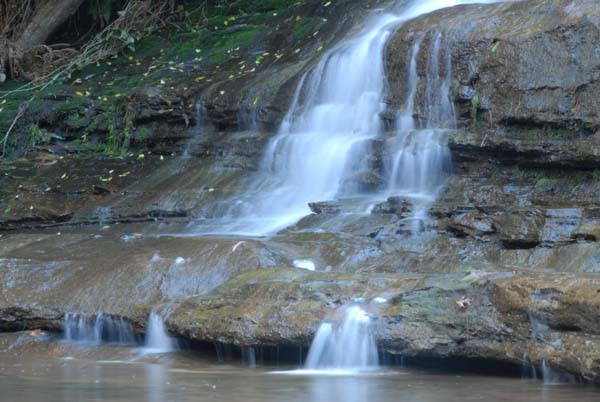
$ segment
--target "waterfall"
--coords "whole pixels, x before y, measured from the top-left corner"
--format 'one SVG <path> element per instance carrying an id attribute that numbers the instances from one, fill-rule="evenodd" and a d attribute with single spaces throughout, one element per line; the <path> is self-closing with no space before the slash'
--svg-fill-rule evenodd
<path id="1" fill-rule="evenodd" d="M 434 200 L 437 191 L 445 182 L 451 170 L 451 160 L 450 153 L 445 143 L 445 138 L 450 128 L 454 128 L 456 124 L 454 108 L 450 98 L 449 91 L 451 80 L 451 53 L 449 47 L 444 47 L 444 75 L 440 69 L 440 57 L 442 50 L 442 34 L 436 34 L 431 44 L 428 59 L 425 94 L 426 98 L 426 119 L 415 120 L 415 98 L 419 81 L 417 70 L 417 62 L 424 36 L 416 39 L 409 54 L 408 72 L 408 90 L 404 109 L 396 121 L 397 134 L 387 141 L 388 147 L 396 150 L 387 162 L 389 176 L 388 195 L 402 195 L 412 199 L 418 206 Z M 414 208 L 422 214 L 423 208 Z"/>
<path id="2" fill-rule="evenodd" d="M 64 318 L 64 340 L 70 342 L 89 343 L 99 345 L 104 343 L 123 344 L 133 344 L 137 341 L 129 322 L 122 318 L 117 318 L 100 313 L 95 317 L 74 313 L 67 313 Z"/>
<path id="3" fill-rule="evenodd" d="M 427 115 L 423 122 L 415 124 L 413 116 L 418 83 L 417 58 L 423 38 L 417 40 L 410 54 L 407 103 L 397 122 L 398 130 L 386 143 L 394 151 L 384 164 L 386 169 L 375 191 L 360 180 L 369 170 L 369 161 L 375 140 L 386 137 L 380 116 L 385 110 L 386 81 L 384 65 L 384 50 L 389 37 L 403 23 L 418 16 L 443 8 L 468 3 L 490 3 L 496 0 L 413 0 L 404 4 L 400 11 L 376 16 L 360 34 L 325 53 L 317 65 L 300 79 L 291 105 L 276 135 L 267 146 L 260 168 L 248 192 L 206 213 L 206 217 L 219 216 L 211 222 L 201 222 L 196 232 L 247 235 L 267 235 L 293 224 L 311 212 L 307 203 L 345 198 L 368 197 L 378 200 L 397 194 L 431 201 L 448 176 L 450 169 L 450 157 L 445 143 L 446 129 L 454 127 L 454 109 L 449 94 L 451 79 L 451 64 L 450 49 L 443 45 L 441 34 L 433 38 L 428 59 L 427 82 Z"/>
<path id="4" fill-rule="evenodd" d="M 367 371 L 375 369 L 379 365 L 377 346 L 371 328 L 371 319 L 365 311 L 357 306 L 352 306 L 345 309 L 342 323 L 325 322 L 321 324 L 311 345 L 305 365 L 306 370 L 334 370 Z"/>
<path id="5" fill-rule="evenodd" d="M 146 328 L 146 335 L 144 352 L 149 353 L 167 353 L 176 350 L 176 342 L 168 333 L 162 317 L 156 312 L 152 311 L 149 316 Z"/>

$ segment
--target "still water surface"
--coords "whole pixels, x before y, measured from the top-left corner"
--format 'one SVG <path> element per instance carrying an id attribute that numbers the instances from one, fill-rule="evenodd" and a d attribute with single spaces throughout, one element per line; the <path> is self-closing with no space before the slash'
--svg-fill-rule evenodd
<path id="1" fill-rule="evenodd" d="M 220 363 L 211 357 L 184 352 L 159 356 L 149 356 L 134 348 L 116 347 L 97 347 L 70 345 L 59 342 L 43 342 L 32 344 L 18 344 L 16 336 L 0 335 L 0 402 L 73 402 L 86 401 L 109 402 L 185 402 L 189 401 L 242 402 L 439 402 L 497 401 L 524 402 L 599 402 L 600 390 L 594 387 L 578 385 L 544 385 L 541 381 L 499 377 L 455 374 L 396 368 L 367 375 L 329 376 L 272 374 L 272 370 L 282 370 L 288 367 L 269 366 L 252 369 L 239 364 Z"/>

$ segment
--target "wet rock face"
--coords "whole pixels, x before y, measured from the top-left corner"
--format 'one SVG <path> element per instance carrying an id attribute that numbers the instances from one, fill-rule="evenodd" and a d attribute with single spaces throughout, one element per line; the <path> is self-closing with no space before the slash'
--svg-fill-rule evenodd
<path id="1" fill-rule="evenodd" d="M 371 212 L 373 214 L 393 214 L 400 215 L 405 214 L 411 210 L 411 204 L 405 199 L 401 197 L 393 196 L 395 197 L 390 197 L 383 203 L 378 204 L 374 206 Z"/>
<path id="2" fill-rule="evenodd" d="M 508 248 L 520 248 L 522 249 L 535 247 L 540 244 L 542 228 L 544 224 L 544 217 L 541 211 L 537 210 L 532 210 L 518 211 L 503 212 L 496 220 L 496 225 L 499 229 L 499 237 L 503 244 Z"/>
<path id="3" fill-rule="evenodd" d="M 600 88 L 600 52 L 597 47 L 600 37 L 600 10 L 595 0 L 528 0 L 514 3 L 463 6 L 442 10 L 409 22 L 402 27 L 391 40 L 388 47 L 387 60 L 391 90 L 390 104 L 395 108 L 405 103 L 406 59 L 416 38 L 424 37 L 420 58 L 420 76 L 424 77 L 427 56 L 434 36 L 441 32 L 443 42 L 451 49 L 453 85 L 451 92 L 458 106 L 459 115 L 464 119 L 490 126 L 521 124 L 527 127 L 550 125 L 565 127 L 574 127 L 593 132 L 600 127 L 600 104 L 595 94 Z M 420 88 L 421 94 L 417 96 L 422 100 L 424 88 Z"/>

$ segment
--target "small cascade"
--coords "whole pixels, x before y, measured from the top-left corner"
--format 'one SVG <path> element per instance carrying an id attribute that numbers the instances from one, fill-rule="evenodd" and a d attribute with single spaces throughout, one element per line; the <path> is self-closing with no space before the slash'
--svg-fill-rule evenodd
<path id="1" fill-rule="evenodd" d="M 455 111 L 449 92 L 451 83 L 451 52 L 449 47 L 445 45 L 443 66 L 445 71 L 440 71 L 441 55 L 442 35 L 438 33 L 435 37 L 429 56 L 426 93 L 427 101 L 426 105 L 427 111 L 427 127 L 444 128 L 455 128 L 456 124 Z"/>
<path id="2" fill-rule="evenodd" d="M 256 352 L 255 348 L 247 346 L 246 347 L 242 347 L 241 351 L 242 357 L 242 361 L 247 367 L 252 368 L 256 368 L 257 365 Z"/>
<path id="3" fill-rule="evenodd" d="M 103 314 L 99 314 L 94 317 L 73 313 L 66 313 L 64 320 L 64 340 L 68 342 L 89 343 L 99 345 L 104 343 L 130 345 L 136 343 L 136 337 L 130 323 L 124 319 Z"/>
<path id="4" fill-rule="evenodd" d="M 305 365 L 306 370 L 334 370 L 367 371 L 376 369 L 379 363 L 377 346 L 372 332 L 370 316 L 359 306 L 351 306 L 344 310 L 343 319 L 340 323 L 326 322 L 321 324 L 311 345 Z"/>
<path id="5" fill-rule="evenodd" d="M 96 209 L 96 215 L 99 227 L 100 226 L 102 226 L 110 224 L 113 218 L 113 213 L 112 208 L 108 207 L 100 207 Z"/>
<path id="6" fill-rule="evenodd" d="M 206 117 L 206 113 L 204 105 L 200 103 L 195 103 L 195 124 L 191 131 L 191 136 L 182 155 L 183 159 L 187 159 L 191 157 L 191 149 L 194 144 L 202 137 L 204 133 Z"/>
<path id="7" fill-rule="evenodd" d="M 238 126 L 240 131 L 255 131 L 259 129 L 259 125 L 258 121 L 260 109 L 253 104 L 252 106 L 241 105 L 238 114 Z"/>
<path id="8" fill-rule="evenodd" d="M 147 325 L 144 352 L 149 353 L 168 353 L 176 350 L 176 341 L 169 334 L 164 323 L 164 318 L 154 311 L 152 311 L 149 316 Z"/>
<path id="9" fill-rule="evenodd" d="M 576 383 L 576 379 L 573 375 L 566 373 L 560 372 L 547 364 L 546 360 L 542 360 L 542 365 L 541 369 L 542 373 L 542 377 L 544 384 L 549 385 L 570 383 Z"/>
<path id="10" fill-rule="evenodd" d="M 415 97 L 416 97 L 419 80 L 417 69 L 417 59 L 424 36 L 421 36 L 416 39 L 411 50 L 408 66 L 407 97 L 405 108 L 398 118 L 397 125 L 399 132 L 407 132 L 415 129 L 414 113 L 415 105 Z"/>
<path id="11" fill-rule="evenodd" d="M 389 173 L 388 190 L 389 195 L 402 195 L 414 200 L 416 205 L 423 205 L 434 200 L 438 190 L 445 182 L 451 171 L 451 159 L 450 152 L 446 144 L 447 129 L 455 127 L 456 121 L 454 109 L 449 92 L 451 81 L 451 53 L 448 46 L 444 46 L 443 69 L 441 69 L 442 35 L 437 33 L 430 46 L 427 70 L 425 96 L 426 94 L 425 117 L 415 118 L 415 99 L 420 78 L 417 71 L 417 61 L 424 37 L 420 37 L 416 39 L 410 52 L 407 75 L 408 79 L 408 88 L 405 106 L 396 121 L 397 131 L 395 136 L 388 140 L 388 145 L 396 151 L 387 163 L 387 169 Z"/>
<path id="12" fill-rule="evenodd" d="M 530 363 L 528 359 L 527 353 L 524 353 L 522 358 L 521 377 L 523 379 L 536 379 L 537 381 L 537 372 L 535 367 L 531 364 Z"/>

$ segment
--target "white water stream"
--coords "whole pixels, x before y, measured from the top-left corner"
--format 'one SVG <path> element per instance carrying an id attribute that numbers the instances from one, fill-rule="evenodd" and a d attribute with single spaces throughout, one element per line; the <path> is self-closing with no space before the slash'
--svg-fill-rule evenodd
<path id="1" fill-rule="evenodd" d="M 427 118 L 420 122 L 414 119 L 415 97 L 420 78 L 417 73 L 417 58 L 423 38 L 417 40 L 409 55 L 407 97 L 404 109 L 398 119 L 396 134 L 385 140 L 386 153 L 392 155 L 385 160 L 384 185 L 376 192 L 361 187 L 360 175 L 368 171 L 369 156 L 375 139 L 386 138 L 380 115 L 386 109 L 384 104 L 386 81 L 384 66 L 384 50 L 390 35 L 404 22 L 439 9 L 467 3 L 493 3 L 497 0 L 414 0 L 404 3 L 398 10 L 375 16 L 361 33 L 324 54 L 319 63 L 300 80 L 290 108 L 277 134 L 267 146 L 259 172 L 249 190 L 237 199 L 227 201 L 211 213 L 216 218 L 195 228 L 195 232 L 246 235 L 267 235 L 293 224 L 310 213 L 308 203 L 346 198 L 369 197 L 373 203 L 395 194 L 410 197 L 422 203 L 431 202 L 450 173 L 450 156 L 444 141 L 447 130 L 455 126 L 454 109 L 449 96 L 451 77 L 450 51 L 439 34 L 431 39 L 426 78 Z"/>
<path id="2" fill-rule="evenodd" d="M 154 311 L 152 311 L 149 316 L 146 331 L 146 335 L 144 351 L 146 353 L 166 353 L 176 351 L 176 342 L 169 334 L 164 323 L 164 318 Z"/>

